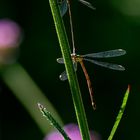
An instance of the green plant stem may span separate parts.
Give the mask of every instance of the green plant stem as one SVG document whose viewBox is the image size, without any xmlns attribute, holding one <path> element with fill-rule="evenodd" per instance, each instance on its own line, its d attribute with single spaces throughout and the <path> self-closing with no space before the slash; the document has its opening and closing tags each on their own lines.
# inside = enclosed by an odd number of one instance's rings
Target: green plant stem
<svg viewBox="0 0 140 140">
<path fill-rule="evenodd" d="M 128 98 L 130 90 L 130 85 L 128 85 L 128 87 L 124 96 L 123 101 L 117 116 L 116 119 L 116 120 L 110 134 L 108 138 L 108 140 L 112 140 L 115 133 L 117 129 L 119 124 L 124 112 Z"/>
<path fill-rule="evenodd" d="M 26 109 L 42 131 L 45 135 L 49 130 L 50 132 L 52 128 L 49 123 L 49 121 L 48 123 L 44 117 L 43 119 L 40 115 L 40 112 L 37 107 L 37 103 L 40 102 L 44 104 L 48 109 L 55 117 L 60 124 L 63 125 L 63 123 L 60 117 L 57 112 L 53 106 L 45 96 L 36 85 L 24 69 L 20 64 L 16 63 L 4 69 L 1 75 L 2 78 L 6 84 L 11 90 L 13 93 Z"/>
<path fill-rule="evenodd" d="M 64 26 L 62 19 L 60 15 L 60 13 L 57 2 L 56 0 L 49 0 L 50 5 L 54 21 L 57 34 L 61 50 L 62 54 L 64 60 L 69 83 L 72 95 L 72 97 L 75 109 L 77 119 L 80 130 L 82 136 L 82 140 L 90 140 L 88 125 L 84 108 L 82 100 L 79 86 L 77 78 L 73 68 L 73 66 L 70 54 L 71 54 L 69 45 L 68 40 Z"/>
</svg>

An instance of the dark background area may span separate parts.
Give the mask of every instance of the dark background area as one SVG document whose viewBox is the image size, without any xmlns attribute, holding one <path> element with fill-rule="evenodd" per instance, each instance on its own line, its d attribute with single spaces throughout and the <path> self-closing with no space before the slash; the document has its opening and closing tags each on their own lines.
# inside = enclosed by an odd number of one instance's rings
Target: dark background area
<svg viewBox="0 0 140 140">
<path fill-rule="evenodd" d="M 89 124 L 90 129 L 97 131 L 101 135 L 103 140 L 107 139 L 112 127 L 128 84 L 131 84 L 131 91 L 128 103 L 125 112 L 115 136 L 113 140 L 140 140 L 139 132 L 140 114 L 139 108 L 140 102 L 139 86 L 140 70 L 139 64 L 140 38 L 139 39 L 140 31 L 140 10 L 140 2 L 136 3 L 130 0 L 127 3 L 125 0 L 121 1 L 106 1 L 101 0 L 97 1 L 90 1 L 97 9 L 93 11 L 77 1 L 72 1 L 72 14 L 74 27 L 75 41 L 77 52 L 79 54 L 83 54 L 121 48 L 127 51 L 126 55 L 121 57 L 106 59 L 105 61 L 122 64 L 127 69 L 123 72 L 115 71 L 103 68 L 89 63 L 84 63 L 90 76 L 94 90 L 97 106 L 97 110 L 93 112 L 91 105 L 85 78 L 79 64 L 77 73 Z M 37 1 L 29 0 L 20 1 L 14 0 L 2 0 L 0 3 L 0 18 L 9 18 L 16 21 L 22 28 L 24 32 L 24 39 L 20 47 L 20 54 L 18 62 L 22 64 L 32 78 L 41 89 L 56 108 L 64 121 L 66 123 L 76 122 L 76 120 L 70 92 L 68 82 L 61 82 L 59 79 L 59 74 L 64 70 L 64 66 L 57 63 L 56 60 L 61 54 L 57 37 L 48 1 L 44 0 Z M 43 135 L 37 126 L 20 103 L 8 88 L 1 79 L 0 84 L 0 140 L 26 140 L 30 139 L 39 140 L 43 139 Z M 70 40 L 69 23 L 68 12 L 64 17 L 65 26 Z"/>
</svg>

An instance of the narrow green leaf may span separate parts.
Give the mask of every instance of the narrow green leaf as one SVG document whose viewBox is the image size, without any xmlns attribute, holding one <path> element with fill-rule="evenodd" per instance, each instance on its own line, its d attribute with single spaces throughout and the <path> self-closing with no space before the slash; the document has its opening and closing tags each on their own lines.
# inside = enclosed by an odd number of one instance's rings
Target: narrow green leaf
<svg viewBox="0 0 140 140">
<path fill-rule="evenodd" d="M 44 117 L 46 117 L 52 126 L 58 130 L 61 134 L 65 140 L 71 140 L 68 136 L 64 130 L 59 124 L 53 117 L 50 113 L 51 112 L 48 112 L 44 106 L 42 104 L 38 103 L 38 106 Z"/>
<path fill-rule="evenodd" d="M 118 114 L 116 118 L 116 120 L 110 134 L 108 138 L 108 140 L 112 140 L 115 133 L 117 129 L 119 124 L 124 112 L 127 102 L 130 90 L 130 85 L 128 85 L 128 87 L 124 96 L 123 101 Z"/>
</svg>

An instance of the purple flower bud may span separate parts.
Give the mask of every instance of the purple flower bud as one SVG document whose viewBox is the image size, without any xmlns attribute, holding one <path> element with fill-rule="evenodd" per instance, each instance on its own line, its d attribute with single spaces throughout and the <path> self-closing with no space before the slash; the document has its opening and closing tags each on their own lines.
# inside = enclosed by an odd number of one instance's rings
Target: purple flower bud
<svg viewBox="0 0 140 140">
<path fill-rule="evenodd" d="M 71 140 L 82 140 L 80 133 L 79 127 L 75 124 L 69 124 L 65 126 L 64 129 L 66 133 L 67 133 Z M 63 139 L 62 135 L 58 132 L 54 132 L 50 133 L 50 134 L 46 136 L 44 140 L 63 140 Z M 100 136 L 95 132 L 91 131 L 90 134 L 90 139 L 93 140 L 101 140 Z"/>
<path fill-rule="evenodd" d="M 16 58 L 17 47 L 18 47 L 21 41 L 21 30 L 19 26 L 13 21 L 9 19 L 1 19 L 0 22 L 0 65 L 1 65 L 13 62 Z"/>
</svg>

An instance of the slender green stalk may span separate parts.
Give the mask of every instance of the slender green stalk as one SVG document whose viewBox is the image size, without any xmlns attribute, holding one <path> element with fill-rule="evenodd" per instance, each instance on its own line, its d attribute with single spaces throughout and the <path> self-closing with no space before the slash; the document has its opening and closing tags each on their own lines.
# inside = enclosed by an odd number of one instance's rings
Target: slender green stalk
<svg viewBox="0 0 140 140">
<path fill-rule="evenodd" d="M 49 111 L 47 111 L 47 110 L 42 104 L 38 103 L 38 106 L 43 115 L 43 116 L 47 118 L 51 125 L 53 125 L 53 127 L 57 129 L 61 134 L 65 140 L 71 140 L 68 136 L 64 130 L 59 124 L 53 117 Z"/>
<path fill-rule="evenodd" d="M 49 0 L 50 5 L 54 21 L 56 30 L 58 37 L 59 42 L 62 54 L 62 55 L 64 59 L 66 70 L 68 77 L 68 79 L 72 95 L 72 97 L 74 105 L 77 118 L 78 122 L 78 123 L 82 137 L 83 140 L 90 140 L 88 125 L 84 108 L 82 100 L 79 86 L 77 78 L 73 68 L 73 66 L 70 54 L 71 54 L 69 45 L 68 40 L 64 26 L 62 19 L 60 15 L 60 13 L 57 2 L 56 0 Z"/>
<path fill-rule="evenodd" d="M 116 118 L 116 120 L 112 129 L 109 137 L 108 136 L 108 140 L 112 140 L 115 133 L 117 129 L 119 124 L 124 112 L 128 98 L 130 90 L 130 85 L 128 85 L 128 87 L 124 96 L 122 104 L 118 114 Z"/>
<path fill-rule="evenodd" d="M 2 73 L 1 71 L 1 76 L 4 81 L 9 88 L 10 88 L 13 93 L 26 109 L 29 113 L 33 119 L 34 119 L 38 126 L 46 136 L 46 134 L 49 130 L 50 132 L 52 128 L 45 118 L 41 118 L 40 116 L 40 112 L 37 107 L 37 103 L 40 102 L 41 102 L 46 106 L 47 106 L 49 110 L 55 117 L 60 124 L 63 125 L 62 121 L 60 117 L 57 112 L 53 106 L 41 91 L 36 85 L 33 80 L 32 80 L 28 74 L 20 64 L 17 63 L 5 68 Z"/>
</svg>

